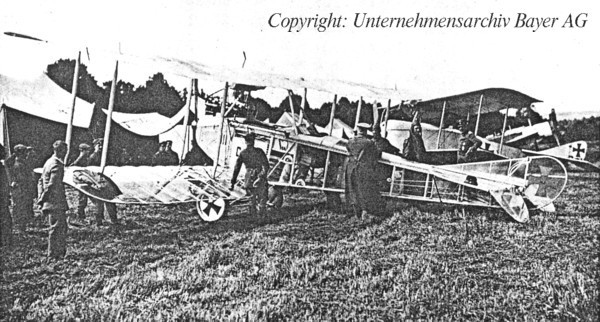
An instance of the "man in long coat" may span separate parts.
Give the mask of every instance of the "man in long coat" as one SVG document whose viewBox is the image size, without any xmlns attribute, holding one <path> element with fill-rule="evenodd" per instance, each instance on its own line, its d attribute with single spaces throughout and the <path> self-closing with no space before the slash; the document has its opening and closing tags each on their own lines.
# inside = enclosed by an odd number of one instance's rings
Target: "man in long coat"
<svg viewBox="0 0 600 322">
<path fill-rule="evenodd" d="M 66 212 L 68 208 L 63 182 L 64 172 L 64 165 L 63 161 L 67 151 L 67 144 L 63 141 L 59 140 L 53 143 L 54 154 L 48 159 L 44 165 L 41 178 L 42 182 L 42 189 L 38 204 L 40 204 L 43 214 L 48 216 L 50 225 L 48 244 L 48 256 L 57 259 L 62 259 L 66 254 L 66 243 L 67 231 Z"/>
<path fill-rule="evenodd" d="M 358 123 L 358 134 L 353 138 L 348 141 L 347 147 L 350 157 L 346 169 L 345 182 L 346 180 L 345 190 L 346 202 L 353 214 L 357 216 L 362 215 L 363 219 L 368 218 L 381 207 L 381 198 L 379 193 L 376 170 L 376 166 L 380 156 L 373 141 L 367 138 L 367 132 L 371 125 L 364 123 Z"/>
<path fill-rule="evenodd" d="M 422 128 L 419 119 L 419 115 L 420 114 L 416 113 L 411 124 L 410 133 L 408 138 L 404 142 L 403 147 L 403 151 L 402 156 L 407 159 L 411 161 L 426 162 L 426 151 L 423 140 L 422 135 Z"/>
</svg>

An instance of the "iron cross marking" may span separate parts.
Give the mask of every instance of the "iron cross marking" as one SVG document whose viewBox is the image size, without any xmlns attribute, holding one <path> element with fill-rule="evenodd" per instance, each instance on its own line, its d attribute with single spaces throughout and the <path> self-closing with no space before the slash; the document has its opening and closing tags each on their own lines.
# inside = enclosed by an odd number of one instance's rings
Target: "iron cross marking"
<svg viewBox="0 0 600 322">
<path fill-rule="evenodd" d="M 581 153 L 585 153 L 586 151 L 585 149 L 581 147 L 581 143 L 578 143 L 577 146 L 577 148 L 574 148 L 572 145 L 571 148 L 573 152 L 576 152 L 576 154 L 575 158 L 580 159 L 581 157 Z"/>
<path fill-rule="evenodd" d="M 207 205 L 205 209 L 203 209 L 203 212 L 209 216 L 210 216 L 210 213 L 211 209 L 214 209 L 218 215 L 222 207 L 219 206 L 215 204 L 215 202 L 217 199 L 214 200 L 209 202 L 207 202 Z"/>
</svg>

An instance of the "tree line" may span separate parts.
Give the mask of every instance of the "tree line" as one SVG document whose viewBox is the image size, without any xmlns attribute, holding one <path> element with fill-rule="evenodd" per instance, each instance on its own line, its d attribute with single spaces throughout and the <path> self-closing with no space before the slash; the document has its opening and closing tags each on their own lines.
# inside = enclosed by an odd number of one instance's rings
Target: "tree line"
<svg viewBox="0 0 600 322">
<path fill-rule="evenodd" d="M 185 104 L 189 94 L 187 89 L 179 91 L 169 84 L 162 73 L 156 73 L 147 80 L 145 84 L 137 87 L 128 82 L 119 80 L 117 84 L 114 110 L 118 112 L 131 113 L 146 113 L 155 112 L 168 117 L 175 115 Z M 87 141 L 96 138 L 103 137 L 106 119 L 105 115 L 99 109 L 107 109 L 112 81 L 105 82 L 100 85 L 88 71 L 85 65 L 81 63 L 80 68 L 77 93 L 80 98 L 96 105 Z M 559 127 L 563 143 L 580 140 L 593 141 L 600 141 L 600 118 L 595 117 L 573 120 L 559 120 Z M 157 137 L 145 138 L 136 136 L 118 126 L 114 134 L 116 147 L 115 151 L 125 148 L 131 153 L 142 152 L 148 155 L 148 149 L 152 151 L 156 150 L 158 142 Z M 257 119 L 264 121 L 276 122 L 284 112 L 291 112 L 290 101 L 286 95 L 278 106 L 270 106 L 265 100 L 250 96 L 245 100 Z M 48 66 L 47 73 L 50 78 L 67 91 L 71 91 L 76 60 L 68 59 L 62 59 Z M 359 101 L 351 101 L 345 97 L 341 97 L 336 104 L 335 117 L 350 125 L 354 125 Z M 320 126 L 325 126 L 329 120 L 332 107 L 332 102 L 323 103 L 319 108 L 311 108 L 310 104 L 306 101 L 305 110 L 305 115 L 308 120 Z M 408 121 L 412 120 L 411 107 L 394 106 L 390 115 L 390 119 L 399 119 Z M 360 120 L 373 124 L 373 105 L 362 101 Z M 292 100 L 294 111 L 298 112 L 302 103 L 302 96 L 294 94 Z M 526 125 L 526 118 L 518 116 L 508 122 L 513 126 Z M 535 122 L 543 120 L 541 116 L 532 111 Z M 501 121 L 502 115 L 493 117 L 493 122 Z M 148 156 L 141 157 L 138 162 L 145 162 Z M 242 117 L 245 111 L 240 111 Z"/>
</svg>

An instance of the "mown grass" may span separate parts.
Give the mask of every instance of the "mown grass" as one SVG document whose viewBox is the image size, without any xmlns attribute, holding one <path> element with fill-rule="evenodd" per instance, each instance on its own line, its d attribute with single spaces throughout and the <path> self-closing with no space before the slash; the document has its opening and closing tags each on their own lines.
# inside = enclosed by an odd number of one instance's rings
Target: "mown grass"
<svg viewBox="0 0 600 322">
<path fill-rule="evenodd" d="M 569 319 L 594 321 L 598 319 L 598 233 L 600 225 L 598 196 L 600 192 L 598 175 L 578 174 L 573 176 L 564 194 L 558 201 L 556 214 L 535 214 L 527 225 L 515 223 L 499 211 L 468 209 L 465 216 L 458 210 L 428 205 L 388 204 L 388 216 L 364 222 L 324 209 L 324 198 L 314 193 L 290 196 L 281 210 L 262 218 L 234 215 L 213 223 L 203 223 L 187 207 L 119 207 L 124 224 L 117 227 L 71 227 L 67 259 L 61 262 L 45 263 L 46 234 L 41 224 L 15 236 L 17 245 L 5 260 L 0 308 L 4 320 L 32 319 L 133 320 L 217 319 L 272 320 L 375 319 L 512 320 Z"/>
</svg>

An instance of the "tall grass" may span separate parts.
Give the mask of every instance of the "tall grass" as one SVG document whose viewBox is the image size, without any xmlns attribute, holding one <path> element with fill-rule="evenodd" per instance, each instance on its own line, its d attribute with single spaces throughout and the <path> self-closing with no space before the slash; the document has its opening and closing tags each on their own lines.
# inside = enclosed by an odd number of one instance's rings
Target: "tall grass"
<svg viewBox="0 0 600 322">
<path fill-rule="evenodd" d="M 324 209 L 322 197 L 313 193 L 290 196 L 282 210 L 262 218 L 239 215 L 208 224 L 202 223 L 184 207 L 137 207 L 119 208 L 125 224 L 119 228 L 85 226 L 71 229 L 67 260 L 48 264 L 43 261 L 45 234 L 41 225 L 16 236 L 17 244 L 6 264 L 0 302 L 3 320 L 33 319 L 132 320 L 289 320 L 373 319 L 512 320 L 567 319 L 598 320 L 598 255 L 599 207 L 597 197 L 600 189 L 597 178 L 582 176 L 574 178 L 557 206 L 558 214 L 535 214 L 528 224 L 517 224 L 500 212 L 468 208 L 465 217 L 459 209 L 403 204 L 390 205 L 388 215 L 365 223 Z"/>
</svg>

